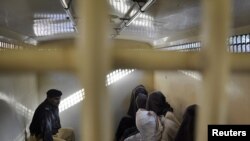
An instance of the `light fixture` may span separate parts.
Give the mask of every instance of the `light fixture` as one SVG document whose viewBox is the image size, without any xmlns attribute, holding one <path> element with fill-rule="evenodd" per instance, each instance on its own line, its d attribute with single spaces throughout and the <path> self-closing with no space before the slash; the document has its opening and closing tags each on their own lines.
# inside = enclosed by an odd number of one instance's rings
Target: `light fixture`
<svg viewBox="0 0 250 141">
<path fill-rule="evenodd" d="M 66 12 L 69 18 L 72 23 L 73 27 L 77 26 L 76 25 L 75 19 L 74 18 L 72 14 L 69 10 L 66 10 Z"/>
<path fill-rule="evenodd" d="M 134 3 L 128 10 L 125 14 L 123 19 L 126 19 L 122 21 L 118 28 L 115 28 L 116 34 L 114 34 L 110 37 L 112 38 L 116 38 L 115 37 L 120 34 L 120 32 L 124 30 L 124 28 L 129 26 L 142 12 L 146 12 L 144 11 L 153 4 L 156 0 L 133 0 L 134 2 Z M 127 17 L 130 15 L 134 8 L 138 8 L 135 6 L 139 6 L 139 10 L 130 18 L 128 20 L 127 22 Z M 140 2 L 146 3 L 141 7 L 139 4 L 140 3 L 142 3 Z"/>
<path fill-rule="evenodd" d="M 141 8 L 140 10 L 143 12 L 150 6 L 152 5 L 150 4 L 154 4 L 152 3 L 156 1 L 154 0 L 148 0 Z"/>
<path fill-rule="evenodd" d="M 141 13 L 142 12 L 143 12 L 155 2 L 155 0 L 149 0 L 139 9 L 141 10 L 138 10 L 136 14 L 132 15 L 134 16 L 132 17 L 131 18 L 128 22 L 126 22 L 125 26 L 128 27 Z"/>
<path fill-rule="evenodd" d="M 133 14 L 133 18 L 132 16 L 128 22 L 126 22 L 125 26 L 127 27 L 138 17 L 141 13 L 141 11 L 139 9 L 134 16 Z"/>
<path fill-rule="evenodd" d="M 68 15 L 69 19 L 71 22 L 75 32 L 77 32 L 76 23 L 74 18 L 72 14 L 72 12 L 70 8 L 71 6 L 72 0 L 60 0 L 62 5 L 65 10 L 67 15 Z"/>
<path fill-rule="evenodd" d="M 69 8 L 67 3 L 66 0 L 60 0 L 62 5 L 65 9 L 68 9 Z"/>
</svg>

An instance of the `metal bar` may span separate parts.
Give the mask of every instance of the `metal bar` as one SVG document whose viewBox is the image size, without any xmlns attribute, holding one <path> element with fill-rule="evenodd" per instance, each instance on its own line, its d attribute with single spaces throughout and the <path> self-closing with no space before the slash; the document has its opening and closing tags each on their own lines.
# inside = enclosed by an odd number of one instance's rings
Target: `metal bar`
<svg viewBox="0 0 250 141">
<path fill-rule="evenodd" d="M 230 0 L 202 0 L 203 12 L 202 36 L 203 35 L 202 39 L 204 57 L 203 63 L 206 64 L 204 70 L 203 78 L 204 82 L 204 89 L 202 93 L 198 97 L 199 110 L 198 113 L 198 120 L 196 136 L 196 141 L 206 141 L 208 138 L 207 132 L 207 128 L 208 124 L 224 124 L 228 121 L 226 120 L 227 116 L 228 98 L 225 92 L 225 88 L 227 81 L 229 73 L 230 64 L 229 57 L 227 50 L 227 39 L 229 36 L 229 30 L 231 22 L 230 13 L 231 9 Z"/>
<path fill-rule="evenodd" d="M 15 50 L 4 51 L 0 51 L 0 71 L 39 71 L 58 70 L 62 70 L 73 71 L 77 68 L 74 66 L 76 66 L 75 62 L 74 55 L 75 54 L 73 49 L 66 49 L 62 50 L 56 50 L 52 51 L 44 50 L 43 51 L 35 50 L 13 51 Z"/>
<path fill-rule="evenodd" d="M 135 20 L 141 13 L 141 11 L 139 10 L 128 20 L 130 21 L 125 22 L 125 26 L 128 27 L 134 20 L 135 22 Z"/>
<path fill-rule="evenodd" d="M 167 51 L 145 50 L 129 50 L 119 49 L 121 50 L 116 50 L 114 54 L 114 62 L 115 68 L 136 68 L 140 69 L 157 70 L 174 70 L 179 69 L 198 70 L 202 71 L 205 67 L 207 64 L 202 61 L 206 58 L 203 57 L 205 56 L 198 52 L 171 52 Z M 250 72 L 250 58 L 249 54 L 245 54 L 241 53 L 243 54 L 231 54 L 227 56 L 228 60 L 230 60 L 231 67 L 231 71 L 234 72 Z"/>
<path fill-rule="evenodd" d="M 80 33 L 77 42 L 77 67 L 78 72 L 86 93 L 84 102 L 83 103 L 83 107 L 84 111 L 82 113 L 83 121 L 81 124 L 81 133 L 82 137 L 81 140 L 90 141 L 112 141 L 112 118 L 110 102 L 109 103 L 110 97 L 107 93 L 105 84 L 106 76 L 110 63 L 109 59 L 110 55 L 109 53 L 110 48 L 107 47 L 108 41 L 107 36 L 108 34 L 106 30 L 110 28 L 107 27 L 108 20 L 107 16 L 108 14 L 107 5 L 106 1 L 100 0 L 96 1 L 92 0 L 78 0 L 78 7 L 81 7 L 78 9 L 79 17 L 79 31 Z"/>
<path fill-rule="evenodd" d="M 119 32 L 121 32 L 125 29 L 126 21 L 127 20 L 123 20 L 119 25 L 116 30 L 116 34 L 113 34 L 113 38 L 114 38 L 118 35 L 121 33 Z M 135 2 L 128 10 L 125 14 L 123 18 L 121 19 L 128 19 L 131 13 L 136 6 L 138 6 L 137 2 L 136 4 Z"/>
<path fill-rule="evenodd" d="M 173 70 L 180 69 L 199 70 L 203 70 L 206 63 L 202 62 L 203 56 L 198 52 L 175 52 L 163 51 L 147 49 L 149 46 L 145 46 L 144 50 L 140 50 L 130 49 L 132 50 L 117 49 L 114 53 L 114 62 L 115 68 L 135 68 L 149 70 Z M 48 45 L 37 46 L 44 51 L 33 50 L 15 51 L 16 50 L 4 51 L 0 52 L 0 71 L 38 71 L 57 70 L 76 71 L 75 54 L 75 50 L 71 48 L 53 51 L 52 45 L 53 44 Z M 229 59 L 231 62 L 231 72 L 250 72 L 250 56 L 247 54 L 231 54 Z M 55 43 L 54 47 L 61 47 L 64 46 L 60 44 L 56 45 Z M 144 47 L 144 44 L 136 44 L 136 46 Z M 129 48 L 133 48 L 133 44 L 129 44 Z M 125 46 L 119 45 L 123 48 Z M 73 45 L 69 45 L 70 48 Z M 47 50 L 52 50 L 52 51 L 45 51 Z M 40 65 L 43 64 L 43 66 Z"/>
<path fill-rule="evenodd" d="M 138 4 L 137 3 L 133 3 L 133 4 L 128 10 L 125 14 L 123 18 L 125 18 L 123 19 L 129 18 L 130 15 L 133 10 L 137 5 L 138 7 Z"/>
<path fill-rule="evenodd" d="M 147 8 L 148 8 L 157 0 L 149 0 L 140 8 L 140 12 L 141 11 L 143 12 L 147 10 Z"/>
<path fill-rule="evenodd" d="M 114 62 L 116 68 L 135 68 L 153 70 L 163 70 L 167 69 L 172 70 L 180 69 L 201 70 L 202 66 L 201 59 L 201 57 L 199 53 L 195 53 L 187 52 L 188 53 L 176 52 L 161 51 L 151 50 L 116 50 L 114 56 L 115 57 Z"/>
</svg>

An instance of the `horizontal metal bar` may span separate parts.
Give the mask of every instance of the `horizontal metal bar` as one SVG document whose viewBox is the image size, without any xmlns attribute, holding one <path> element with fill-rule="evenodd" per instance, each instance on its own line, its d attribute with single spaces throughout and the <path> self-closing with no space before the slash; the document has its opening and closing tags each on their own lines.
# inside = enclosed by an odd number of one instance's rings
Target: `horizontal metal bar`
<svg viewBox="0 0 250 141">
<path fill-rule="evenodd" d="M 74 54 L 72 49 L 65 49 L 61 50 L 52 50 L 48 51 L 44 50 L 43 51 L 35 50 L 28 50 L 12 51 L 14 50 L 6 51 L 1 51 L 0 54 L 0 71 L 38 71 L 59 70 L 66 70 L 71 71 L 75 70 L 76 67 L 74 58 Z"/>
<path fill-rule="evenodd" d="M 147 49 L 143 50 L 131 49 L 116 49 L 114 52 L 114 60 L 115 68 L 133 68 L 149 70 L 175 70 L 179 69 L 196 70 L 202 70 L 206 64 L 205 61 L 199 52 L 177 52 L 163 51 Z M 33 50 L 15 51 L 13 50 L 0 52 L 0 71 L 36 71 L 59 70 L 76 71 L 75 56 L 75 49 L 62 49 L 56 50 L 50 49 L 53 51 L 44 51 Z M 250 72 L 250 54 L 230 54 L 231 66 L 231 71 L 236 72 Z M 47 47 L 46 50 L 50 50 Z"/>
<path fill-rule="evenodd" d="M 114 60 L 116 69 L 117 68 L 136 68 L 140 69 L 159 70 L 175 70 L 180 69 L 201 70 L 202 66 L 200 54 L 199 53 L 189 52 L 188 53 L 176 52 L 159 51 L 153 50 L 116 50 L 114 55 L 115 59 Z"/>
<path fill-rule="evenodd" d="M 116 50 L 114 54 L 115 59 L 114 60 L 115 68 L 136 68 L 140 69 L 157 70 L 174 70 L 181 69 L 194 70 L 198 70 L 202 71 L 202 70 L 206 64 L 207 65 L 205 60 L 203 56 L 198 52 L 171 52 L 167 51 L 145 50 L 127 50 L 119 49 L 121 50 Z M 229 58 L 231 61 L 231 71 L 236 72 L 250 72 L 250 55 L 248 54 L 230 54 Z"/>
</svg>

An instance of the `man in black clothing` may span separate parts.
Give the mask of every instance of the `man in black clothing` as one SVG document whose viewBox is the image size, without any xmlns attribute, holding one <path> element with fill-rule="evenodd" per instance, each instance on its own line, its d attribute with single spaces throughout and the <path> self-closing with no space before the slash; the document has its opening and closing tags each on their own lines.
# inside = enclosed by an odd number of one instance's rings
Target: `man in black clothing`
<svg viewBox="0 0 250 141">
<path fill-rule="evenodd" d="M 61 127 L 59 115 L 59 111 L 58 107 L 59 105 L 62 93 L 61 91 L 54 89 L 50 89 L 47 93 L 47 97 L 38 107 L 35 112 L 31 123 L 29 128 L 30 130 L 31 138 L 32 138 L 37 141 L 57 141 L 55 140 L 62 141 L 74 141 L 74 134 L 72 129 L 67 129 L 63 128 L 63 130 Z"/>
</svg>

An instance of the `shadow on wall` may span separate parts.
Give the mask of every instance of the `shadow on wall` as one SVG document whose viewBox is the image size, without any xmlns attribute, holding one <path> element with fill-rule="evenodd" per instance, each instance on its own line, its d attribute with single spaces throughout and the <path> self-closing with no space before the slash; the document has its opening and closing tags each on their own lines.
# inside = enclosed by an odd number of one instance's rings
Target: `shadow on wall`
<svg viewBox="0 0 250 141">
<path fill-rule="evenodd" d="M 0 100 L 0 126 L 1 124 L 0 133 L 1 141 L 19 141 L 24 140 L 24 127 L 21 126 L 23 126 L 19 120 L 15 111 L 10 104 L 5 101 L 1 99 Z"/>
</svg>

